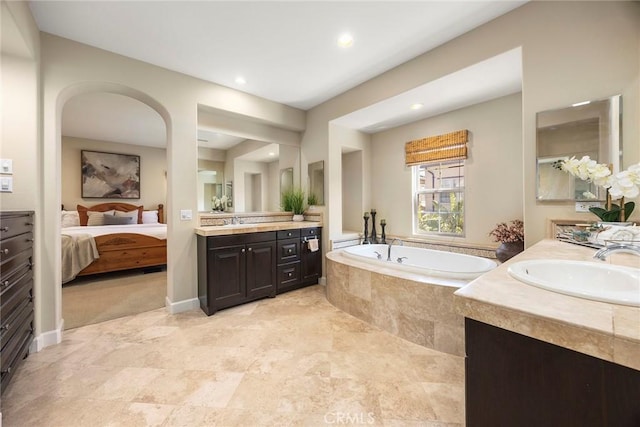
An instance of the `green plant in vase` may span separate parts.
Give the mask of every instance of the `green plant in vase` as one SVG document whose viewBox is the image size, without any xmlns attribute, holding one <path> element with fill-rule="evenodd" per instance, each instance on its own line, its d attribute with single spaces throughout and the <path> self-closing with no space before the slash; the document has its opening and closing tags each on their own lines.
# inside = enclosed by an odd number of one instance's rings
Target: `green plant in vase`
<svg viewBox="0 0 640 427">
<path fill-rule="evenodd" d="M 304 214 L 305 208 L 305 195 L 304 190 L 293 188 L 287 190 L 282 193 L 282 207 L 283 211 L 288 212 L 292 212 L 294 216 L 299 216 Z"/>
</svg>

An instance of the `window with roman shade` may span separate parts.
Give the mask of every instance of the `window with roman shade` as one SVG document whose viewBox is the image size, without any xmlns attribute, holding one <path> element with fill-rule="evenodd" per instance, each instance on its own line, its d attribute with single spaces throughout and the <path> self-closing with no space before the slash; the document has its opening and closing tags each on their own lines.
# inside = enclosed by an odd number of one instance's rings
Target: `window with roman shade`
<svg viewBox="0 0 640 427">
<path fill-rule="evenodd" d="M 465 129 L 449 133 L 410 141 L 405 144 L 405 162 L 407 166 L 413 166 L 433 162 L 440 162 L 452 160 L 461 160 L 467 158 L 468 130 Z"/>
</svg>

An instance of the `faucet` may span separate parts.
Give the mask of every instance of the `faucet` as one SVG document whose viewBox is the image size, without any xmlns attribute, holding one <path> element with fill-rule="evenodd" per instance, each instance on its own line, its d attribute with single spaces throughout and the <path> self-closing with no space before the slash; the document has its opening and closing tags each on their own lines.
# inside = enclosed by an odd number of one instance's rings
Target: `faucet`
<svg viewBox="0 0 640 427">
<path fill-rule="evenodd" d="M 388 245 L 388 252 L 387 261 L 391 261 L 391 248 L 393 244 L 395 241 L 399 241 L 400 242 L 400 246 L 403 246 L 403 241 L 397 238 L 394 238 Z"/>
<path fill-rule="evenodd" d="M 640 256 L 640 246 L 628 243 L 617 243 L 604 248 L 600 249 L 594 254 L 594 258 L 599 259 L 605 262 L 607 255 L 608 257 L 611 253 L 620 252 L 629 253 L 634 254 Z"/>
</svg>

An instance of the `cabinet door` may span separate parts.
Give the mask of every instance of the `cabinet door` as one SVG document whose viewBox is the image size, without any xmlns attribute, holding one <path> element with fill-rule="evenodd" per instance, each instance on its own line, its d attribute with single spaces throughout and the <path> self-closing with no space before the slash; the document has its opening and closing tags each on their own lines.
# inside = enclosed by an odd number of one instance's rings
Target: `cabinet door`
<svg viewBox="0 0 640 427">
<path fill-rule="evenodd" d="M 254 299 L 266 296 L 275 296 L 276 286 L 276 241 L 271 242 L 247 244 L 247 299 Z"/>
<path fill-rule="evenodd" d="M 310 251 L 308 242 L 303 240 L 301 246 L 301 284 L 317 284 L 322 272 L 322 250 L 320 240 L 318 235 L 318 241 L 319 247 L 318 251 L 312 252 Z"/>
<path fill-rule="evenodd" d="M 213 301 L 209 300 L 209 306 L 215 310 L 232 306 L 244 302 L 246 293 L 246 275 L 245 271 L 246 265 L 245 250 L 245 245 L 239 245 L 221 248 L 210 249 L 208 255 L 208 264 L 210 269 L 208 279 L 209 295 L 213 297 Z"/>
</svg>

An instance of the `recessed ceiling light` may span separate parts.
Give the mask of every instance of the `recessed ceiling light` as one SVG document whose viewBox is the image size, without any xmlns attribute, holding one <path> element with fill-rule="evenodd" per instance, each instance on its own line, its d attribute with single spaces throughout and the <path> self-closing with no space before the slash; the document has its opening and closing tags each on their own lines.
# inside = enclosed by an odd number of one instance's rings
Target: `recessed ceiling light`
<svg viewBox="0 0 640 427">
<path fill-rule="evenodd" d="M 420 103 L 416 103 L 414 104 L 413 104 L 409 107 L 413 110 L 416 110 L 420 109 L 424 107 L 424 104 Z"/>
<path fill-rule="evenodd" d="M 246 81 L 244 77 L 240 76 L 239 76 L 235 78 L 235 82 L 240 85 L 242 85 L 246 84 Z"/>
<path fill-rule="evenodd" d="M 337 43 L 339 47 L 345 48 L 349 47 L 353 45 L 354 40 L 352 35 L 348 33 L 344 33 L 338 38 Z"/>
</svg>

